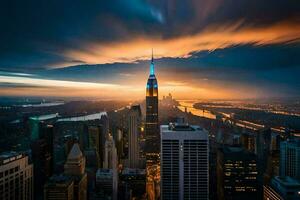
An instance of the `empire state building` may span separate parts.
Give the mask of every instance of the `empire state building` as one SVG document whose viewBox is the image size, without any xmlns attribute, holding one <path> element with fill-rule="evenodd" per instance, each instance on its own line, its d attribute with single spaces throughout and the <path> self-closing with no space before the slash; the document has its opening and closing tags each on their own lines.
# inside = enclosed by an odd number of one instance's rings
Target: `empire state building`
<svg viewBox="0 0 300 200">
<path fill-rule="evenodd" d="M 158 87 L 157 80 L 155 76 L 154 68 L 153 51 L 152 53 L 152 57 L 150 67 L 150 74 L 147 82 L 146 91 L 146 121 L 145 125 L 146 141 L 146 145 L 145 152 L 148 153 L 158 153 L 160 148 L 160 144 L 158 120 Z"/>
</svg>

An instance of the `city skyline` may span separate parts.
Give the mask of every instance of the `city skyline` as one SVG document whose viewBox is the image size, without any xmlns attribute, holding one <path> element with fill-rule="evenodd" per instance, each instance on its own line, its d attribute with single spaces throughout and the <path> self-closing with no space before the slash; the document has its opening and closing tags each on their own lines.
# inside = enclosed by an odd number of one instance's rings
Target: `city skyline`
<svg viewBox="0 0 300 200">
<path fill-rule="evenodd" d="M 124 2 L 119 0 L 113 2 L 97 1 L 87 2 L 55 1 L 51 3 L 40 3 L 30 0 L 24 7 L 22 2 L 5 2 L 1 10 L 1 23 L 0 74 L 0 96 L 78 97 L 111 99 L 142 99 L 145 94 L 144 90 L 152 47 L 156 63 L 157 77 L 160 84 L 160 98 L 170 92 L 178 99 L 238 99 L 288 97 L 299 97 L 300 83 L 298 79 L 299 70 L 299 39 L 300 35 L 299 16 L 299 3 L 282 1 L 247 1 L 240 2 L 216 0 L 210 1 L 192 1 L 182 2 L 174 0 L 154 1 L 144 1 L 132 0 Z"/>
</svg>

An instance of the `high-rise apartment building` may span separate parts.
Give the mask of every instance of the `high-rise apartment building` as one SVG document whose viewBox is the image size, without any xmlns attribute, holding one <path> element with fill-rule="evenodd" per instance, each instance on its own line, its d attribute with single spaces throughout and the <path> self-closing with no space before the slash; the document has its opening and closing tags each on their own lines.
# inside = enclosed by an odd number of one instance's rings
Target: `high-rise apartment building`
<svg viewBox="0 0 300 200">
<path fill-rule="evenodd" d="M 192 126 L 185 124 L 172 123 L 168 125 L 163 125 L 160 127 L 161 135 L 161 196 L 162 200 L 175 199 L 181 200 L 186 199 L 193 200 L 209 199 L 209 178 L 208 180 L 209 173 L 208 168 L 209 164 L 208 155 L 208 151 L 209 147 L 208 142 L 208 132 L 205 130 L 197 126 Z"/>
<path fill-rule="evenodd" d="M 139 137 L 141 122 L 141 110 L 139 105 L 134 105 L 136 106 L 132 106 L 128 114 L 128 161 L 128 166 L 126 167 L 133 168 L 139 168 L 140 157 L 139 154 Z"/>
<path fill-rule="evenodd" d="M 14 152 L 8 152 L 0 154 L 0 199 L 7 200 L 12 199 L 33 200 L 33 193 L 34 189 L 33 184 L 33 165 L 28 163 L 28 155 L 21 154 Z"/>
</svg>

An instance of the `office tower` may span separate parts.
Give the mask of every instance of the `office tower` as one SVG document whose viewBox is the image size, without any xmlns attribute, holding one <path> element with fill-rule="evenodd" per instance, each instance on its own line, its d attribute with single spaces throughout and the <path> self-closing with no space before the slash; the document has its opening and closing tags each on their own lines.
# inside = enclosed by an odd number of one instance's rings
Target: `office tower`
<svg viewBox="0 0 300 200">
<path fill-rule="evenodd" d="M 96 161 L 98 166 L 101 167 L 103 162 L 103 153 L 104 149 L 103 142 L 104 137 L 102 137 L 102 126 L 98 126 L 90 125 L 92 126 L 88 126 L 88 141 L 89 139 L 88 146 L 89 150 L 94 149 L 96 153 L 97 161 Z"/>
<path fill-rule="evenodd" d="M 183 200 L 184 199 L 196 199 L 200 200 L 209 198 L 208 167 L 209 163 L 208 156 L 208 132 L 205 130 L 197 126 L 192 126 L 185 124 L 170 123 L 169 125 L 162 125 L 161 128 L 161 196 L 162 200 L 175 199 Z"/>
<path fill-rule="evenodd" d="M 143 199 L 144 193 L 145 195 L 146 183 L 146 173 L 145 169 L 138 169 L 126 168 L 122 170 L 122 173 L 120 173 L 120 190 L 119 192 L 121 196 L 122 194 L 123 199 Z"/>
<path fill-rule="evenodd" d="M 280 176 L 288 176 L 300 179 L 300 140 L 294 139 L 287 139 L 289 140 L 280 143 Z"/>
<path fill-rule="evenodd" d="M 52 173 L 52 165 L 51 167 L 52 161 L 51 163 L 52 158 L 51 154 L 48 152 L 47 148 L 47 144 L 45 140 L 43 139 L 38 139 L 31 144 L 32 156 L 33 165 L 34 169 L 34 185 L 35 191 L 34 195 L 35 199 L 40 199 L 42 195 L 42 189 L 48 178 L 51 177 Z"/>
<path fill-rule="evenodd" d="M 50 155 L 51 159 L 50 160 L 50 165 L 49 163 L 50 168 L 48 174 L 49 172 L 49 176 L 51 176 L 53 172 L 54 158 L 53 160 L 54 155 L 54 151 L 53 147 L 54 143 L 54 126 L 51 124 L 49 124 L 43 123 L 43 127 L 42 125 L 41 130 L 40 138 L 44 139 L 46 141 L 47 145 L 47 150 Z"/>
<path fill-rule="evenodd" d="M 97 197 L 101 199 L 106 199 L 111 198 L 113 197 L 113 193 L 117 192 L 116 188 L 114 188 L 113 177 L 113 170 L 111 169 L 98 169 L 96 175 L 96 189 Z"/>
<path fill-rule="evenodd" d="M 111 169 L 117 166 L 117 154 L 116 150 L 115 143 L 111 135 L 109 135 L 105 143 L 105 152 L 103 168 L 110 169 Z"/>
<path fill-rule="evenodd" d="M 132 106 L 128 114 L 128 159 L 128 163 L 127 167 L 132 168 L 139 168 L 140 157 L 139 154 L 139 137 L 141 122 L 141 110 L 139 105 L 134 105 L 136 106 Z"/>
<path fill-rule="evenodd" d="M 271 144 L 271 149 L 272 151 L 276 150 L 280 150 L 280 140 L 281 142 L 280 134 L 274 133 L 272 133 Z"/>
<path fill-rule="evenodd" d="M 271 129 L 267 128 L 268 129 L 263 129 L 258 131 L 257 133 L 256 142 L 256 150 L 257 160 L 258 174 L 259 174 L 258 178 L 259 182 L 261 185 L 265 184 L 267 175 L 266 173 L 268 161 L 270 156 L 271 140 L 271 136 L 272 134 Z"/>
<path fill-rule="evenodd" d="M 88 149 L 84 151 L 84 153 L 86 161 L 86 169 L 88 169 L 90 171 L 94 171 L 100 167 L 99 164 L 99 156 L 97 152 L 96 153 L 95 149 Z"/>
<path fill-rule="evenodd" d="M 49 122 L 51 121 L 54 122 L 58 116 L 58 113 L 54 114 L 45 115 L 30 117 L 29 120 L 30 140 L 35 140 L 39 138 L 40 136 L 40 131 L 42 123 L 46 121 Z"/>
<path fill-rule="evenodd" d="M 0 199 L 12 199 L 33 200 L 33 190 L 34 192 L 33 183 L 33 165 L 28 163 L 28 155 L 21 154 L 14 152 L 9 152 L 0 154 Z"/>
<path fill-rule="evenodd" d="M 116 143 L 117 149 L 118 159 L 120 160 L 124 155 L 124 141 L 123 132 L 119 127 L 117 130 L 117 145 Z"/>
<path fill-rule="evenodd" d="M 74 199 L 79 200 L 83 200 L 87 199 L 87 175 L 85 172 L 85 158 L 82 153 L 78 144 L 79 143 L 75 143 L 72 148 L 67 158 L 67 160 L 64 166 L 64 174 L 73 177 L 74 183 Z"/>
<path fill-rule="evenodd" d="M 266 200 L 296 200 L 300 199 L 300 184 L 299 180 L 289 177 L 282 177 L 276 176 L 271 180 L 271 184 L 267 186 L 264 186 L 264 195 L 263 199 Z"/>
<path fill-rule="evenodd" d="M 258 174 L 256 157 L 254 153 L 249 152 L 244 149 L 240 147 L 233 147 L 225 146 L 218 150 L 217 161 L 217 189 L 218 199 L 228 199 L 232 200 L 247 199 L 254 199 L 258 198 L 258 184 L 257 180 Z"/>
<path fill-rule="evenodd" d="M 158 153 L 159 151 L 159 144 L 160 140 L 159 137 L 158 116 L 158 87 L 157 80 L 155 76 L 154 67 L 153 52 L 150 67 L 150 74 L 147 82 L 146 91 L 146 120 L 145 124 L 146 142 L 145 152 L 148 153 Z"/>
<path fill-rule="evenodd" d="M 267 163 L 267 167 L 264 179 L 264 185 L 266 185 L 270 183 L 271 178 L 275 176 L 279 176 L 279 172 L 280 158 L 280 151 L 278 150 L 272 150 L 269 157 L 268 158 Z"/>
<path fill-rule="evenodd" d="M 87 127 L 88 129 L 88 148 L 93 148 L 97 149 L 97 151 L 98 153 L 101 145 L 101 143 L 100 145 L 101 141 L 101 127 L 96 126 L 92 125 Z"/>
<path fill-rule="evenodd" d="M 118 173 L 117 169 L 118 165 L 117 151 L 116 149 L 114 140 L 112 136 L 110 135 L 108 135 L 108 137 L 105 143 L 105 155 L 103 167 L 106 169 L 112 169 L 113 173 L 113 187 L 115 188 L 114 191 L 117 191 L 118 177 Z M 113 194 L 113 198 L 114 200 L 117 199 L 117 192 L 114 192 Z"/>
<path fill-rule="evenodd" d="M 255 146 L 256 142 L 255 135 L 251 133 L 243 133 L 241 137 L 241 140 L 242 144 L 246 150 L 247 149 L 250 152 L 255 152 Z"/>
<path fill-rule="evenodd" d="M 42 189 L 44 185 L 48 178 L 52 176 L 53 172 L 53 156 L 54 158 L 53 151 L 53 139 L 54 135 L 53 126 L 40 122 L 39 137 L 38 139 L 34 140 L 31 144 L 32 157 L 34 169 L 34 186 L 35 190 L 34 195 L 36 200 L 37 199 L 41 198 L 43 191 Z"/>
<path fill-rule="evenodd" d="M 102 115 L 100 119 L 100 124 L 102 125 L 103 137 L 104 139 L 109 135 L 109 120 L 107 114 L 103 115 Z M 103 146 L 105 142 L 105 140 L 103 142 Z"/>
<path fill-rule="evenodd" d="M 72 178 L 68 176 L 62 175 L 58 175 L 60 176 L 55 176 L 51 177 L 44 187 L 44 199 L 47 200 L 73 200 L 74 198 L 74 182 Z"/>
</svg>

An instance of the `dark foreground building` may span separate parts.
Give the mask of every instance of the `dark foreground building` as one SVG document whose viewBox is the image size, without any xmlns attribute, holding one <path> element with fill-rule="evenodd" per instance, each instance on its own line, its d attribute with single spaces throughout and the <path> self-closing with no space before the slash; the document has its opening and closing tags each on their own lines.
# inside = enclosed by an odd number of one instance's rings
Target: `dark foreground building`
<svg viewBox="0 0 300 200">
<path fill-rule="evenodd" d="M 258 184 L 258 177 L 257 160 L 255 154 L 247 151 L 240 147 L 232 147 L 226 146 L 219 149 L 217 157 L 217 189 L 218 199 L 235 200 L 239 200 L 241 199 L 246 200 L 259 199 Z"/>
</svg>

